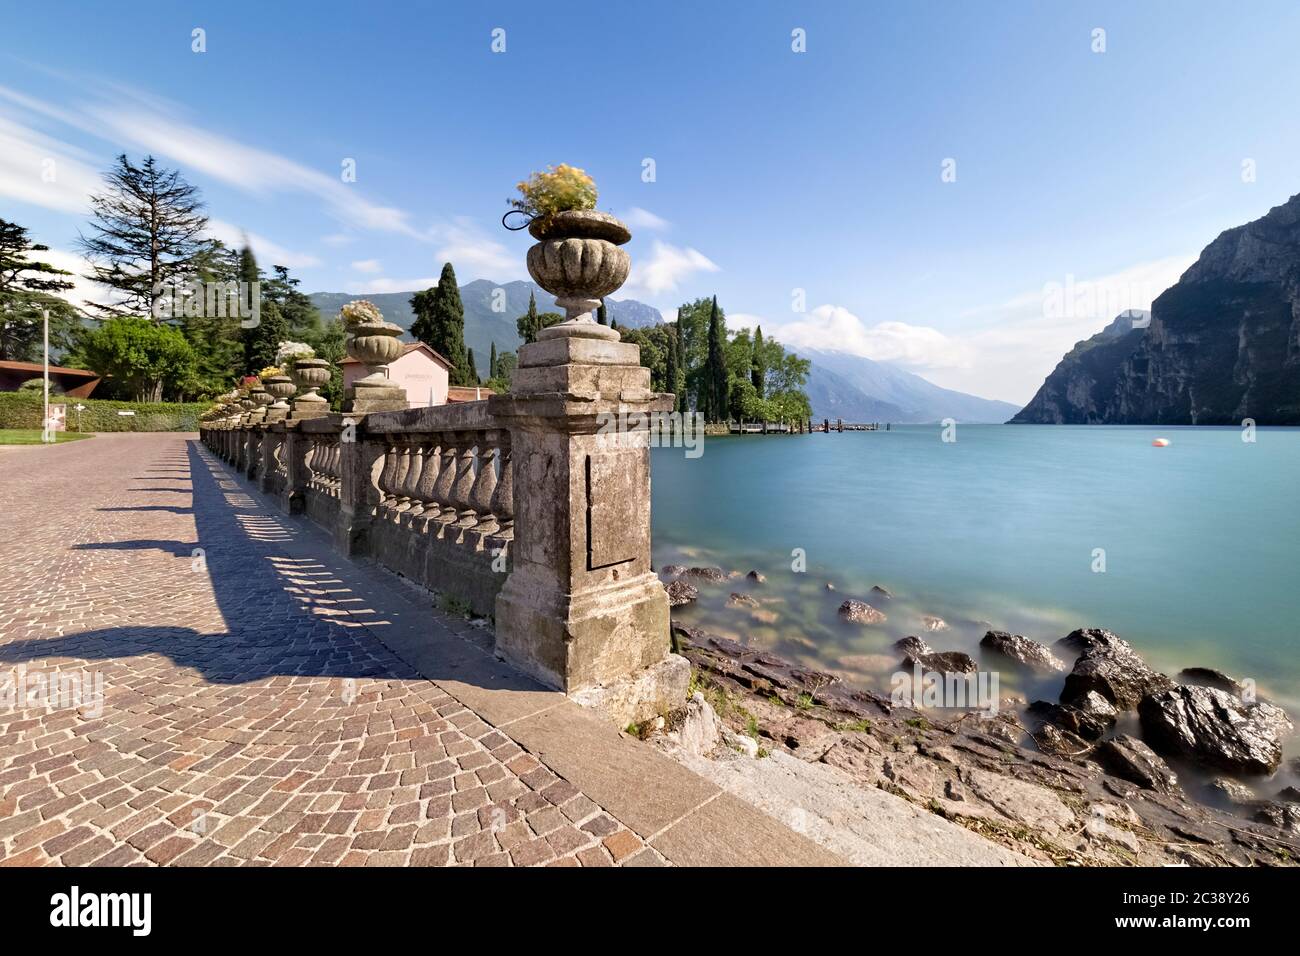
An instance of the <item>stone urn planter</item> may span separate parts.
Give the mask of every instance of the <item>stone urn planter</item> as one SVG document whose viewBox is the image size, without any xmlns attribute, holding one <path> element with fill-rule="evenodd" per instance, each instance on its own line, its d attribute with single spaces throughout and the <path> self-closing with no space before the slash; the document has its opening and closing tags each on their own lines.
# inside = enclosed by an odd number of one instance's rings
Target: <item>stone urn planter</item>
<svg viewBox="0 0 1300 956">
<path fill-rule="evenodd" d="M 538 332 L 538 339 L 572 336 L 619 340 L 618 332 L 595 322 L 591 314 L 603 298 L 621 287 L 630 271 L 630 257 L 621 247 L 631 239 L 627 226 L 611 215 L 591 210 L 568 210 L 534 220 L 527 229 L 537 242 L 527 252 L 527 266 L 530 274 L 541 287 L 555 296 L 557 303 L 566 310 L 566 321 Z"/>
<path fill-rule="evenodd" d="M 291 377 L 299 392 L 293 403 L 295 408 L 302 406 L 324 406 L 328 404 L 326 400 L 318 394 L 318 390 L 329 382 L 331 375 L 330 363 L 322 359 L 312 358 L 295 361 L 291 371 Z"/>
<path fill-rule="evenodd" d="M 273 407 L 288 409 L 287 399 L 295 394 L 296 388 L 291 378 L 286 374 L 270 376 L 262 380 L 262 388 L 275 399 Z"/>
<path fill-rule="evenodd" d="M 401 328 L 393 323 L 382 322 L 371 324 L 360 324 L 349 327 L 349 337 L 346 347 L 349 357 L 375 369 L 371 374 L 355 382 L 353 386 L 366 386 L 389 387 L 387 364 L 401 356 L 403 347 L 398 337 L 402 334 Z"/>
<path fill-rule="evenodd" d="M 249 400 L 253 402 L 252 408 L 262 407 L 268 405 L 273 401 L 273 396 L 260 384 L 252 387 L 249 394 Z"/>
</svg>

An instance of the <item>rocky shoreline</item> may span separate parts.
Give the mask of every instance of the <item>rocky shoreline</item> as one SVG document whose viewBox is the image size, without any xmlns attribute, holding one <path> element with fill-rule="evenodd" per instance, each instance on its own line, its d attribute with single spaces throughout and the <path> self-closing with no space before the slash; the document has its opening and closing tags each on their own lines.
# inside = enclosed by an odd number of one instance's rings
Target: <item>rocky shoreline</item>
<svg viewBox="0 0 1300 956">
<path fill-rule="evenodd" d="M 1080 629 L 1049 647 L 1019 635 L 989 630 L 980 647 L 1007 660 L 1007 665 L 1066 674 L 1059 702 L 1006 700 L 989 712 L 913 706 L 914 701 L 851 686 L 836 675 L 812 669 L 685 624 L 673 624 L 674 644 L 693 666 L 695 695 L 686 709 L 640 729 L 641 734 L 693 759 L 760 760 L 776 753 L 835 770 L 859 787 L 882 789 L 1033 860 L 1058 865 L 1300 865 L 1300 794 L 1292 786 L 1264 799 L 1231 777 L 1272 774 L 1282 761 L 1281 743 L 1293 728 L 1285 713 L 1218 672 L 1191 668 L 1173 679 L 1150 668 L 1124 639 L 1102 629 Z M 959 651 L 935 651 L 920 637 L 907 637 L 896 645 L 901 666 L 974 677 L 975 661 Z M 1179 767 L 1194 765 L 1225 774 L 1208 788 L 1216 807 L 1194 798 L 1165 757 Z M 664 568 L 670 586 L 720 584 L 734 577 L 717 568 Z M 869 624 L 872 616 L 850 598 L 842 615 Z"/>
</svg>

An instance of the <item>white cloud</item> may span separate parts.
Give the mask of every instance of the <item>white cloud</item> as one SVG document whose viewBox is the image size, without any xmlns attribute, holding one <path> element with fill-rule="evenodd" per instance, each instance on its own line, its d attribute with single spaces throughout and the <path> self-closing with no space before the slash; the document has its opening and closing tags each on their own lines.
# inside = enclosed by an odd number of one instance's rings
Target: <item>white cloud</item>
<svg viewBox="0 0 1300 956">
<path fill-rule="evenodd" d="M 346 290 L 348 294 L 361 295 L 376 293 L 411 292 L 427 289 L 437 285 L 438 281 L 438 276 L 414 278 L 381 278 L 369 279 L 359 283 L 351 283 Z"/>
<path fill-rule="evenodd" d="M 281 265 L 293 269 L 299 269 L 317 266 L 322 263 L 316 256 L 291 250 L 259 234 L 245 231 L 230 223 L 217 219 L 209 219 L 207 233 L 210 237 L 218 239 L 231 248 L 242 248 L 246 242 L 250 245 L 261 267 L 268 272 L 272 265 Z"/>
<path fill-rule="evenodd" d="M 382 271 L 382 266 L 379 260 L 373 259 L 353 261 L 350 265 L 354 270 L 367 273 L 377 273 Z"/>
<path fill-rule="evenodd" d="M 321 237 L 321 242 L 330 246 L 342 246 L 355 241 L 355 237 L 342 233 L 333 233 Z"/>
<path fill-rule="evenodd" d="M 676 291 L 682 281 L 688 277 L 700 272 L 711 273 L 720 271 L 720 267 L 694 248 L 680 248 L 655 239 L 649 258 L 634 260 L 632 272 L 623 292 L 635 298 L 638 294 L 652 296 Z"/>
<path fill-rule="evenodd" d="M 510 251 L 502 242 L 486 235 L 474 221 L 463 217 L 447 223 L 437 224 L 429 229 L 428 237 L 437 244 L 434 255 L 438 268 L 444 262 L 452 262 L 457 271 L 457 280 L 462 283 L 480 278 L 496 281 L 509 281 L 528 278 L 523 257 Z"/>
<path fill-rule="evenodd" d="M 91 271 L 91 265 L 84 257 L 77 253 L 51 248 L 47 252 L 33 253 L 28 257 L 50 263 L 56 267 L 71 272 L 71 276 L 57 277 L 65 281 L 73 282 L 73 288 L 57 294 L 81 309 L 87 301 L 100 304 L 122 301 L 123 297 L 106 287 L 93 282 L 85 277 Z"/>
<path fill-rule="evenodd" d="M 632 229 L 645 229 L 657 231 L 669 229 L 669 222 L 649 211 L 639 207 L 630 207 L 622 216 L 623 221 Z"/>
<path fill-rule="evenodd" d="M 1153 260 L 1089 280 L 1065 277 L 997 305 L 970 309 L 963 317 L 988 317 L 981 327 L 950 332 L 893 320 L 869 323 L 842 306 L 824 305 L 790 320 L 774 320 L 753 315 L 728 314 L 729 326 L 763 326 L 764 332 L 791 346 L 844 351 L 905 367 L 942 386 L 1017 403 L 1027 402 L 1065 353 L 1079 341 L 1095 334 L 1125 309 L 1149 309 L 1152 300 L 1174 283 L 1196 256 L 1190 255 Z"/>
</svg>

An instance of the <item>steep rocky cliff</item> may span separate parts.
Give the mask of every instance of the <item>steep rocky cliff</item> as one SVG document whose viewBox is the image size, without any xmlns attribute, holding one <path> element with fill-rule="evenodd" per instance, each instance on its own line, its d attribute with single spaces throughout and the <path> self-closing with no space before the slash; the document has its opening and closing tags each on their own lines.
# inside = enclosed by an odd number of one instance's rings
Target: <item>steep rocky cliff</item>
<svg viewBox="0 0 1300 956">
<path fill-rule="evenodd" d="M 1094 337 L 1077 345 L 1049 376 L 1032 401 L 1010 421 L 1014 423 L 1237 424 L 1250 417 L 1260 424 L 1300 424 L 1300 198 L 1299 194 L 1256 221 L 1222 232 L 1173 286 L 1153 301 L 1149 327 L 1136 329 L 1127 312 Z"/>
</svg>

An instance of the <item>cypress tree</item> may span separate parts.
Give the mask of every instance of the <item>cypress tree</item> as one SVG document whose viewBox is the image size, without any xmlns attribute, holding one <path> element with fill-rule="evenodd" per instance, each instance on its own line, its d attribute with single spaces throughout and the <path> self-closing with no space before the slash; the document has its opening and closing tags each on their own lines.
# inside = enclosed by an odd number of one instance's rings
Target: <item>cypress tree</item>
<svg viewBox="0 0 1300 956">
<path fill-rule="evenodd" d="M 608 323 L 605 303 L 602 297 L 598 306 L 596 317 L 599 324 L 604 325 L 608 325 Z"/>
<path fill-rule="evenodd" d="M 728 412 L 728 377 L 725 359 L 725 335 L 723 321 L 719 313 L 716 296 L 712 300 L 709 323 L 708 354 L 706 364 L 704 385 L 707 395 L 706 420 L 717 422 L 725 419 Z"/>
<path fill-rule="evenodd" d="M 523 340 L 523 344 L 530 344 L 536 342 L 536 335 L 540 328 L 540 321 L 537 312 L 534 293 L 530 290 L 530 298 L 527 313 L 517 320 L 517 332 Z"/>
<path fill-rule="evenodd" d="M 263 368 L 273 364 L 281 342 L 288 339 L 288 329 L 282 313 L 274 301 L 263 298 L 260 305 L 259 323 L 251 328 L 242 328 L 244 352 L 244 375 L 255 375 Z M 250 283 L 261 281 L 261 272 L 250 247 L 246 245 L 240 252 L 239 263 L 239 282 Z"/>
<path fill-rule="evenodd" d="M 431 297 L 427 297 L 427 323 L 421 324 L 421 333 L 416 336 L 449 360 L 452 365 L 450 376 L 450 385 L 467 386 L 477 385 L 477 381 L 471 372 L 466 354 L 464 338 L 464 314 L 458 286 L 452 264 L 448 262 L 444 264 L 438 283 Z M 414 323 L 411 332 L 416 333 Z"/>
<path fill-rule="evenodd" d="M 760 325 L 756 329 L 752 349 L 751 380 L 757 394 L 760 399 L 764 397 L 764 389 L 765 369 L 763 363 L 763 339 Z"/>
<path fill-rule="evenodd" d="M 466 362 L 470 380 L 465 384 L 472 385 L 478 385 L 481 381 L 478 375 L 473 351 L 470 347 L 467 351 L 467 357 Z"/>
<path fill-rule="evenodd" d="M 488 379 L 490 380 L 496 378 L 498 373 L 498 360 L 495 342 L 493 339 L 491 346 Z"/>
<path fill-rule="evenodd" d="M 677 387 L 677 356 L 676 333 L 675 328 L 669 324 L 664 327 L 666 332 L 665 367 L 665 390 L 674 393 L 675 397 L 673 409 L 674 412 L 679 410 L 680 400 Z"/>
</svg>

